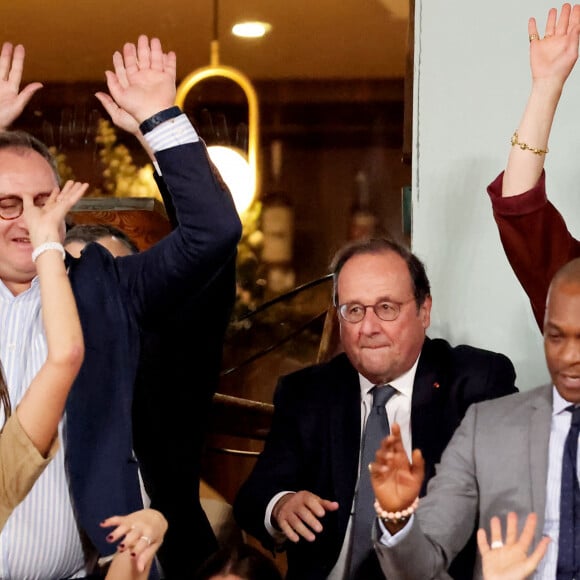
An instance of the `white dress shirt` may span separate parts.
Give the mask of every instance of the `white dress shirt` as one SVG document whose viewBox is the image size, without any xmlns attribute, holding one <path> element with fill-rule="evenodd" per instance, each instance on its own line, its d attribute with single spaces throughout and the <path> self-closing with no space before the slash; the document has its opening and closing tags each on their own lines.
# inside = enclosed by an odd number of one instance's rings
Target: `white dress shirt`
<svg viewBox="0 0 580 580">
<path fill-rule="evenodd" d="M 400 426 L 403 445 L 408 456 L 411 457 L 412 449 L 411 422 L 411 410 L 413 386 L 419 358 L 418 357 L 411 369 L 400 377 L 388 383 L 398 391 L 387 401 L 386 410 L 390 426 L 396 421 Z M 352 526 L 352 518 L 354 506 L 354 497 L 344 541 L 336 564 L 328 576 L 328 580 L 347 580 L 348 571 L 347 566 Z M 361 392 L 361 428 L 359 448 L 362 444 L 362 439 L 367 418 L 372 407 L 373 397 L 371 390 L 375 385 L 359 374 L 359 381 Z M 273 508 L 280 497 L 293 491 L 283 491 L 275 495 L 267 506 L 264 523 L 267 530 L 277 541 L 285 540 L 285 535 L 271 525 L 271 516 Z"/>
<path fill-rule="evenodd" d="M 540 580 L 546 578 L 556 578 L 558 552 L 561 479 L 562 462 L 566 438 L 571 424 L 572 414 L 565 410 L 571 403 L 563 399 L 553 386 L 553 405 L 549 445 L 548 470 L 544 519 L 543 535 L 551 538 L 547 551 L 538 568 L 533 578 Z M 580 467 L 579 461 L 576 468 Z"/>
</svg>

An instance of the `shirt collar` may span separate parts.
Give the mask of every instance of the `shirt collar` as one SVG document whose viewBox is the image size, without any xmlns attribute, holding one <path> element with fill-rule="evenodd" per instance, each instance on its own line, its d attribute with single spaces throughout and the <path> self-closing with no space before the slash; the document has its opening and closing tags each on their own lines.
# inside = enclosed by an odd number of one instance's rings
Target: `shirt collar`
<svg viewBox="0 0 580 580">
<path fill-rule="evenodd" d="M 402 375 L 393 380 L 388 383 L 398 391 L 398 393 L 410 398 L 412 397 L 413 386 L 419 359 L 419 355 L 411 368 Z M 361 396 L 364 397 L 376 385 L 372 383 L 365 377 L 359 373 L 359 379 L 361 391 Z"/>
<path fill-rule="evenodd" d="M 571 404 L 571 403 L 563 398 L 555 387 L 556 386 L 552 385 L 553 397 L 553 408 L 552 412 L 553 416 L 563 413 Z"/>
</svg>

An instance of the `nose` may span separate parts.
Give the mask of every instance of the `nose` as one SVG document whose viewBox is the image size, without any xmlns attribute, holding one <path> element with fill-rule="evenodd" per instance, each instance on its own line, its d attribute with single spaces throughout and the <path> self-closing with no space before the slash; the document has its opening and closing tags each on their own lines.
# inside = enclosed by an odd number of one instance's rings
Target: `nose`
<svg viewBox="0 0 580 580">
<path fill-rule="evenodd" d="M 567 363 L 565 364 L 571 365 L 575 364 L 580 367 L 580 339 L 575 339 L 573 340 L 567 340 L 564 345 L 561 352 L 561 359 Z"/>
<path fill-rule="evenodd" d="M 372 305 L 367 305 L 369 306 L 365 306 L 365 315 L 360 323 L 361 325 L 360 329 L 362 333 L 369 334 L 373 334 L 380 331 L 382 329 L 381 322 L 382 322 L 376 314 Z"/>
</svg>

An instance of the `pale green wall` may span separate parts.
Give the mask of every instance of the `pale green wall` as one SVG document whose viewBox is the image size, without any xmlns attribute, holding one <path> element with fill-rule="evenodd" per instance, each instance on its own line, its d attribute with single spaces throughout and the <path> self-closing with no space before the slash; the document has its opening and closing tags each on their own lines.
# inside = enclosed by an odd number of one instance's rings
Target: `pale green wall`
<svg viewBox="0 0 580 580">
<path fill-rule="evenodd" d="M 535 0 L 490 0 L 483 2 L 468 0 L 416 0 L 413 153 L 413 250 L 425 261 L 432 284 L 434 304 L 430 336 L 443 336 L 454 343 L 467 343 L 503 352 L 512 358 L 517 371 L 519 389 L 526 389 L 548 381 L 540 333 L 533 320 L 528 301 L 511 270 L 500 243 L 485 186 L 504 168 L 509 150 L 509 140 L 521 117 L 530 85 L 527 20 L 534 15 L 542 32 L 548 8 L 559 5 Z M 580 238 L 580 67 L 579 63 L 568 81 L 550 141 L 546 165 L 549 196 L 564 215 L 572 232 Z"/>
</svg>

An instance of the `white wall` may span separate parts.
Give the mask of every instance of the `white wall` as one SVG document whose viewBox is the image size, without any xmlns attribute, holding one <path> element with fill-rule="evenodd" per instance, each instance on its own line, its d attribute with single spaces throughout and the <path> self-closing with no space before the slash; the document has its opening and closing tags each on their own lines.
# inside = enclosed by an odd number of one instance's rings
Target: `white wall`
<svg viewBox="0 0 580 580">
<path fill-rule="evenodd" d="M 532 316 L 528 300 L 511 270 L 500 243 L 486 187 L 505 166 L 510 145 L 509 140 L 521 117 L 530 86 L 527 20 L 534 15 L 542 32 L 548 8 L 559 5 L 539 0 L 416 0 L 415 43 L 413 157 L 413 250 L 425 261 L 432 286 L 434 305 L 430 336 L 444 336 L 453 343 L 467 343 L 506 353 L 512 360 L 517 370 L 519 389 L 527 389 L 549 380 L 544 361 L 541 335 Z M 580 236 L 580 63 L 569 79 L 553 129 L 546 161 L 548 195 L 565 217 L 570 230 Z"/>
</svg>

